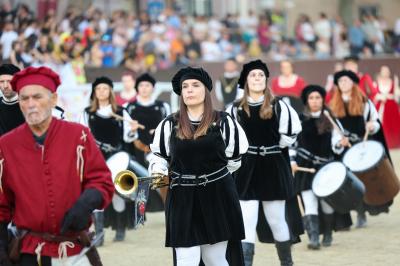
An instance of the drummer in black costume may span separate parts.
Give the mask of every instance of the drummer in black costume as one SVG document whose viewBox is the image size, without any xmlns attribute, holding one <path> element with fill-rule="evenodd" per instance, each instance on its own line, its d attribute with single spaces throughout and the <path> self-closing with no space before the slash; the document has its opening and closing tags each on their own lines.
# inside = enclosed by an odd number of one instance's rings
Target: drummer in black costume
<svg viewBox="0 0 400 266">
<path fill-rule="evenodd" d="M 92 91 L 90 97 L 90 105 L 84 111 L 80 119 L 80 123 L 89 127 L 105 159 L 107 159 L 114 154 L 122 149 L 123 142 L 132 142 L 137 136 L 138 122 L 130 119 L 128 112 L 123 108 L 116 105 L 115 96 L 113 92 L 113 82 L 108 78 L 103 76 L 96 79 L 92 85 Z M 125 237 L 125 229 L 133 227 L 134 220 L 133 215 L 134 205 L 130 202 L 126 202 L 118 196 L 114 194 L 113 202 L 105 211 L 105 217 L 102 212 L 95 212 L 95 229 L 97 234 L 103 233 L 103 226 L 107 227 L 111 225 L 116 232 L 114 241 L 123 241 Z M 118 120 L 112 115 L 115 114 L 125 119 L 123 120 Z M 100 244 L 102 246 L 103 239 Z"/>
<path fill-rule="evenodd" d="M 213 109 L 211 100 L 212 80 L 206 71 L 201 68 L 186 67 L 178 71 L 172 79 L 173 89 L 176 94 L 180 96 L 180 107 L 179 111 L 169 116 L 160 123 L 155 132 L 154 142 L 149 146 L 155 155 L 150 159 L 149 173 L 168 175 L 170 184 L 166 201 L 166 247 L 174 247 L 174 264 L 180 266 L 198 266 L 201 258 L 205 265 L 243 265 L 243 260 L 240 243 L 244 236 L 244 230 L 242 216 L 237 192 L 231 173 L 240 167 L 241 155 L 246 152 L 248 145 L 246 137 L 241 127 L 225 112 L 218 112 Z"/>
<path fill-rule="evenodd" d="M 329 112 L 324 103 L 326 93 L 325 89 L 318 85 L 308 85 L 302 90 L 301 98 L 305 107 L 304 112 L 299 116 L 302 123 L 302 130 L 297 139 L 297 143 L 295 159 L 292 162 L 292 168 L 295 173 L 295 188 L 297 193 L 301 195 L 304 206 L 304 213 L 303 220 L 304 226 L 308 234 L 310 241 L 308 245 L 309 249 L 320 249 L 319 236 L 320 227 L 323 231 L 323 235 L 322 246 L 330 246 L 332 241 L 332 231 L 339 222 L 335 224 L 335 218 L 342 219 L 342 223 L 341 227 L 346 227 L 351 225 L 351 219 L 349 214 L 343 215 L 335 214 L 334 209 L 323 200 L 319 200 L 311 189 L 312 183 L 315 173 L 303 171 L 298 171 L 298 166 L 318 170 L 324 165 L 333 160 L 333 152 L 340 154 L 343 150 L 343 146 L 349 146 L 348 138 L 343 137 L 333 126 L 324 112 Z M 336 120 L 331 120 L 337 124 L 337 128 L 341 127 L 340 123 Z M 331 119 L 334 116 L 330 114 Z"/>
<path fill-rule="evenodd" d="M 135 88 L 137 92 L 136 101 L 127 105 L 126 108 L 131 117 L 132 117 L 145 127 L 142 129 L 138 129 L 139 136 L 134 142 L 135 150 L 134 154 L 138 162 L 144 166 L 148 167 L 148 159 L 151 155 L 149 146 L 152 142 L 155 129 L 160 122 L 171 113 L 169 104 L 162 101 L 153 99 L 153 92 L 156 81 L 152 76 L 146 73 L 138 77 L 135 84 Z M 163 202 L 165 202 L 166 192 L 167 191 L 164 187 L 159 190 Z M 150 198 L 147 204 L 151 205 Z M 150 197 L 152 198 L 152 191 L 150 191 Z"/>
<path fill-rule="evenodd" d="M 352 144 L 362 141 L 364 135 L 367 129 L 370 136 L 376 134 L 380 129 L 380 124 L 378 120 L 378 114 L 373 103 L 364 96 L 358 85 L 359 83 L 359 77 L 352 71 L 345 70 L 334 73 L 334 83 L 337 87 L 333 94 L 332 98 L 330 102 L 330 107 L 333 113 L 341 123 L 350 142 Z M 361 206 L 357 211 L 357 221 L 356 228 L 365 227 L 366 223 L 365 206 Z M 381 208 L 374 208 L 378 213 L 382 211 L 388 212 L 387 206 L 381 206 Z"/>
<path fill-rule="evenodd" d="M 303 233 L 301 216 L 295 194 L 289 156 L 287 147 L 295 142 L 297 136 L 301 131 L 301 126 L 298 115 L 294 109 L 282 101 L 273 98 L 270 90 L 267 86 L 267 80 L 269 76 L 269 71 L 265 63 L 259 60 L 255 60 L 244 65 L 240 76 L 239 83 L 240 88 L 244 89 L 244 95 L 240 102 L 236 102 L 226 111 L 236 118 L 246 133 L 249 143 L 249 148 L 242 160 L 242 166 L 236 174 L 236 186 L 239 193 L 245 226 L 246 239 L 242 241 L 245 265 L 252 265 L 256 232 L 256 225 L 260 242 L 275 242 L 281 265 L 293 265 L 291 250 L 292 243 L 299 241 L 299 235 Z"/>
</svg>

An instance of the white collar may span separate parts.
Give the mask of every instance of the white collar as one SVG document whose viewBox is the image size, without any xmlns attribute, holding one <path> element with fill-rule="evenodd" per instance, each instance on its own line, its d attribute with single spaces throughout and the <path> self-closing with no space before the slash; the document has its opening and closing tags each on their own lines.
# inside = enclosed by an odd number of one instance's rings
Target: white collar
<svg viewBox="0 0 400 266">
<path fill-rule="evenodd" d="M 341 96 L 344 102 L 349 102 L 351 100 L 351 96 L 349 96 L 342 94 Z"/>
<path fill-rule="evenodd" d="M 321 113 L 321 109 L 320 111 L 314 112 L 310 112 L 311 116 L 314 118 L 320 117 Z"/>
<path fill-rule="evenodd" d="M 111 104 L 109 104 L 109 105 L 101 107 L 99 107 L 99 109 L 95 112 L 99 115 L 103 117 L 111 117 L 112 109 Z"/>
<path fill-rule="evenodd" d="M 247 98 L 248 103 L 254 103 L 252 104 L 261 103 L 264 101 L 264 95 L 262 96 L 257 100 L 255 100 L 249 96 Z"/>
<path fill-rule="evenodd" d="M 3 94 L 2 100 L 3 98 L 3 102 L 10 104 L 14 104 L 14 103 L 18 102 L 18 96 L 16 93 L 16 95 L 11 98 L 12 99 L 6 98 Z"/>
<path fill-rule="evenodd" d="M 200 122 L 203 116 L 203 113 L 199 118 L 195 118 L 191 116 L 189 112 L 187 112 L 189 119 L 191 122 Z"/>
</svg>

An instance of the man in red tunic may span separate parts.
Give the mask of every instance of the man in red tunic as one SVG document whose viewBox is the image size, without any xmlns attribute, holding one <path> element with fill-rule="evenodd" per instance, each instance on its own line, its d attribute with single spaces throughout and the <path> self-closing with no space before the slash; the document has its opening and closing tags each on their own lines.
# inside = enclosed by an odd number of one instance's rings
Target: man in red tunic
<svg viewBox="0 0 400 266">
<path fill-rule="evenodd" d="M 78 124 L 59 120 L 52 116 L 52 108 L 56 105 L 57 97 L 56 90 L 60 83 L 58 75 L 48 68 L 44 67 L 35 68 L 30 67 L 14 75 L 11 82 L 12 88 L 19 94 L 20 106 L 26 122 L 11 132 L 0 138 L 0 265 L 9 265 L 7 237 L 7 224 L 12 221 L 23 235 L 20 252 L 20 265 L 39 265 L 46 266 L 60 260 L 68 264 L 81 265 L 91 265 L 86 257 L 79 255 L 83 247 L 80 236 L 89 228 L 91 214 L 94 209 L 102 209 L 110 203 L 114 190 L 110 172 L 88 128 Z"/>
<path fill-rule="evenodd" d="M 373 100 L 375 96 L 378 91 L 375 85 L 374 85 L 372 77 L 367 73 L 363 73 L 359 71 L 359 58 L 356 56 L 349 56 L 344 58 L 343 65 L 345 70 L 349 70 L 354 72 L 355 73 L 356 73 L 359 78 L 359 86 L 365 96 L 366 96 L 370 99 Z"/>
</svg>

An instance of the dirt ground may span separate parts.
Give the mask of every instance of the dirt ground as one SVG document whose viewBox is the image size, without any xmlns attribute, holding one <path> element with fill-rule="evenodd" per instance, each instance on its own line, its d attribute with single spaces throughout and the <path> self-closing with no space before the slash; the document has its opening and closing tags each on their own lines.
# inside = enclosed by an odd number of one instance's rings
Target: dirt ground
<svg viewBox="0 0 400 266">
<path fill-rule="evenodd" d="M 306 245 L 308 241 L 305 235 L 302 236 L 302 242 L 293 247 L 293 258 L 296 265 L 358 265 L 369 266 L 392 265 L 400 265 L 400 196 L 397 196 L 389 214 L 382 214 L 378 216 L 368 217 L 368 224 L 367 228 L 357 229 L 352 227 L 350 231 L 334 233 L 333 246 L 316 251 L 309 251 Z M 144 265 L 150 266 L 157 265 L 172 265 L 172 250 L 164 247 L 164 213 L 147 213 L 148 220 L 144 226 L 136 230 L 128 231 L 126 241 L 121 243 L 112 242 L 115 233 L 107 229 L 105 244 L 99 251 L 105 265 L 121 266 Z M 266 265 L 280 265 L 274 245 L 257 243 L 254 266 Z M 397 175 L 400 175 L 400 150 L 392 152 Z M 355 217 L 353 212 L 353 222 Z"/>
</svg>

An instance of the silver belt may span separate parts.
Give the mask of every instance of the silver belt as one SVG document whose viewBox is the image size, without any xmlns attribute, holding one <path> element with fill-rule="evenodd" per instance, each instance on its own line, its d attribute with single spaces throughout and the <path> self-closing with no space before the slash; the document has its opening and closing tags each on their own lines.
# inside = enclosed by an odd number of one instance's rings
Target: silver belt
<svg viewBox="0 0 400 266">
<path fill-rule="evenodd" d="M 266 156 L 264 155 L 272 154 L 281 153 L 281 149 L 278 144 L 273 146 L 249 146 L 247 152 L 247 153 L 255 155 Z"/>
<path fill-rule="evenodd" d="M 171 174 L 170 188 L 172 188 L 176 186 L 205 186 L 209 183 L 216 181 L 223 178 L 229 174 L 228 168 L 224 167 L 216 171 L 209 174 L 196 175 L 186 174 L 182 174 L 172 171 Z"/>
</svg>

